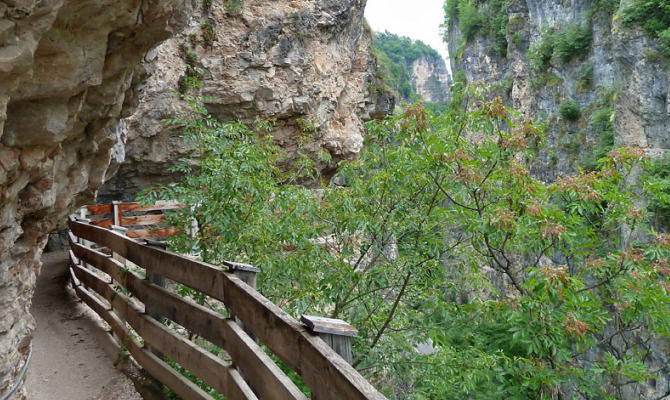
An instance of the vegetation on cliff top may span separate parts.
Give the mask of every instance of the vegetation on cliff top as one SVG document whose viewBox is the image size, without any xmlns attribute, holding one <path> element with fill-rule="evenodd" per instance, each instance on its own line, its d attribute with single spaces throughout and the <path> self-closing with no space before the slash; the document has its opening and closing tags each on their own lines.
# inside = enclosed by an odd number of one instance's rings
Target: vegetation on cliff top
<svg viewBox="0 0 670 400">
<path fill-rule="evenodd" d="M 670 3 L 666 0 L 633 0 L 627 7 L 622 10 L 622 17 L 624 24 L 628 26 L 639 25 L 649 34 L 653 37 L 658 40 L 662 51 L 665 56 L 670 58 Z"/>
<path fill-rule="evenodd" d="M 444 7 L 445 11 L 445 26 L 452 27 L 457 23 L 460 30 L 466 41 L 474 38 L 477 34 L 493 38 L 494 42 L 493 48 L 498 56 L 506 58 L 508 41 L 507 40 L 507 27 L 508 23 L 507 6 L 508 2 L 505 0 L 446 0 Z"/>
<path fill-rule="evenodd" d="M 649 370 L 647 338 L 670 337 L 670 267 L 670 237 L 649 231 L 649 240 L 638 243 L 621 234 L 623 227 L 645 229 L 649 213 L 639 205 L 640 192 L 625 181 L 635 166 L 647 163 L 643 153 L 630 149 L 614 150 L 598 161 L 598 170 L 565 177 L 547 186 L 531 176 L 528 165 L 542 146 L 543 132 L 522 116 L 503 106 L 500 99 L 485 101 L 480 93 L 467 89 L 451 111 L 436 119 L 414 104 L 400 116 L 369 124 L 369 139 L 359 161 L 339 163 L 339 177 L 345 186 L 323 186 L 318 192 L 294 184 L 293 172 L 280 172 L 275 162 L 282 157 L 262 122 L 251 128 L 238 123 L 219 123 L 200 108 L 194 116 L 170 121 L 183 127 L 201 158 L 198 165 L 179 164 L 185 180 L 156 190 L 147 197 L 176 199 L 187 206 L 171 217 L 182 234 L 170 242 L 176 250 L 199 253 L 203 260 L 217 264 L 224 259 L 251 263 L 261 268 L 259 291 L 294 315 L 309 313 L 346 319 L 360 330 L 354 349 L 356 367 L 392 398 L 433 399 L 553 398 L 557 395 L 615 399 L 617 390 L 652 379 L 658 371 Z M 429 352 L 416 352 L 417 345 L 431 342 Z M 641 187 L 647 195 L 659 188 L 657 184 Z M 194 219 L 202 229 L 189 236 Z"/>
<path fill-rule="evenodd" d="M 378 73 L 382 81 L 389 85 L 394 92 L 404 101 L 409 102 L 418 100 L 420 96 L 416 92 L 411 84 L 411 72 L 410 68 L 415 61 L 421 58 L 440 59 L 441 57 L 437 51 L 419 40 L 414 40 L 387 32 L 375 34 L 373 44 L 375 54 L 378 60 Z"/>
</svg>

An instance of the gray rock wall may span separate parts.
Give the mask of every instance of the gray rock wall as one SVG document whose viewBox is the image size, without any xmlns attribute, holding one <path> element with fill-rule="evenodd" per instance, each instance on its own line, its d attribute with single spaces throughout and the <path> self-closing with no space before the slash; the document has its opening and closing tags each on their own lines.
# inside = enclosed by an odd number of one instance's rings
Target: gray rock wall
<svg viewBox="0 0 670 400">
<path fill-rule="evenodd" d="M 660 57 L 658 45 L 640 29 L 623 27 L 619 19 L 594 7 L 590 0 L 557 1 L 553 0 L 513 0 L 508 3 L 507 56 L 503 58 L 496 54 L 492 38 L 479 35 L 462 46 L 462 36 L 457 23 L 449 29 L 449 48 L 452 55 L 452 71 L 463 71 L 468 83 L 481 82 L 494 89 L 493 93 L 502 95 L 508 104 L 538 120 L 548 122 L 548 150 L 541 153 L 533 171 L 535 175 L 548 182 L 565 175 L 575 173 L 583 159 L 591 154 L 598 140 L 596 133 L 590 126 L 594 112 L 603 107 L 604 98 L 614 111 L 611 115 L 615 147 L 625 146 L 642 148 L 652 157 L 664 156 L 670 148 L 670 69 L 666 60 Z M 588 54 L 582 59 L 577 58 L 567 62 L 552 60 L 546 72 L 534 73 L 530 67 L 529 49 L 541 40 L 544 30 L 553 28 L 558 30 L 586 23 L 592 29 L 592 38 Z M 645 362 L 660 378 L 645 383 L 626 385 L 622 392 L 623 399 L 661 399 L 670 391 L 670 361 L 667 341 L 661 340 L 646 343 L 633 333 L 626 337 L 629 343 L 616 343 L 624 352 L 627 345 L 648 346 L 652 351 Z M 560 114 L 560 104 L 567 100 L 575 101 L 582 114 L 576 121 L 569 121 Z M 583 79 L 585 67 L 591 69 L 589 85 Z"/>
<path fill-rule="evenodd" d="M 122 129 L 119 118 L 130 115 L 134 67 L 148 49 L 167 37 L 184 16 L 189 5 L 182 0 L 1 0 L 0 5 L 0 397 L 13 387 L 28 355 L 34 323 L 29 311 L 36 276 L 40 269 L 40 256 L 49 232 L 64 222 L 66 216 L 78 206 L 93 199 L 96 189 L 101 185 L 115 145 L 119 142 Z M 13 398 L 24 398 L 20 389 Z"/>
<path fill-rule="evenodd" d="M 106 199 L 130 199 L 140 190 L 154 183 L 171 181 L 178 179 L 166 170 L 188 151 L 178 130 L 168 129 L 161 120 L 174 115 L 188 115 L 189 107 L 173 91 L 183 85 L 189 64 L 201 70 L 201 90 L 189 89 L 189 95 L 206 97 L 204 104 L 212 114 L 222 120 L 238 120 L 249 123 L 259 119 L 276 121 L 273 136 L 286 152 L 288 163 L 295 159 L 301 124 L 307 123 L 319 129 L 316 138 L 304 146 L 304 151 L 313 155 L 320 151 L 328 151 L 333 159 L 332 163 L 316 162 L 326 177 L 332 173 L 338 160 L 356 158 L 363 144 L 364 122 L 392 111 L 394 103 L 390 93 L 376 90 L 376 62 L 370 51 L 372 35 L 363 28 L 364 0 L 280 0 L 245 2 L 239 14 L 228 12 L 221 2 L 214 2 L 208 7 L 200 4 L 191 16 L 188 26 L 176 36 L 150 52 L 142 66 L 145 81 L 139 88 L 139 108 L 127 121 L 126 161 L 119 166 L 117 175 L 107 182 L 100 194 Z"/>
<path fill-rule="evenodd" d="M 482 82 L 486 85 L 502 87 L 499 91 L 510 105 L 549 124 L 548 144 L 551 151 L 543 153 L 534 172 L 548 182 L 559 176 L 574 172 L 582 159 L 591 151 L 598 139 L 588 125 L 605 92 L 611 96 L 614 109 L 614 137 L 616 146 L 634 146 L 644 148 L 650 156 L 658 156 L 666 152 L 670 143 L 670 71 L 665 60 L 661 57 L 656 43 L 639 28 L 630 29 L 622 26 L 620 19 L 597 9 L 590 0 L 561 1 L 543 0 L 515 0 L 508 3 L 507 57 L 501 59 L 493 50 L 493 38 L 478 36 L 461 48 L 462 36 L 457 26 L 451 27 L 448 35 L 450 54 L 460 56 L 452 58 L 452 70 L 464 72 L 468 83 Z M 531 71 L 528 50 L 541 39 L 543 31 L 549 28 L 561 29 L 580 24 L 590 25 L 593 37 L 588 55 L 583 59 L 576 59 L 566 63 L 552 61 L 546 73 L 536 74 Z M 560 117 L 559 106 L 565 100 L 577 101 L 582 115 L 577 121 L 568 121 Z M 591 83 L 586 86 L 579 82 L 585 67 L 592 68 Z"/>
<path fill-rule="evenodd" d="M 440 57 L 428 57 L 424 56 L 419 58 L 412 63 L 411 68 L 411 85 L 420 96 L 426 101 L 441 104 L 445 103 L 449 98 L 450 77 L 444 60 Z"/>
</svg>

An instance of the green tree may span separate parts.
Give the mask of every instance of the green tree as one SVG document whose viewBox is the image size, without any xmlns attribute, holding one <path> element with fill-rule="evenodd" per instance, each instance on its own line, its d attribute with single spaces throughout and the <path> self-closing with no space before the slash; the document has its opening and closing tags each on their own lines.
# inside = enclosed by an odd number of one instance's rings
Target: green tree
<svg viewBox="0 0 670 400">
<path fill-rule="evenodd" d="M 206 114 L 170 121 L 183 126 L 193 142 L 200 162 L 177 167 L 186 172 L 184 181 L 155 190 L 147 196 L 175 199 L 186 205 L 172 219 L 182 234 L 171 242 L 178 250 L 199 253 L 204 260 L 215 263 L 224 259 L 249 262 L 261 268 L 259 290 L 294 316 L 307 312 L 346 319 L 361 331 L 354 348 L 355 365 L 390 397 L 421 399 L 485 399 L 620 398 L 621 391 L 669 370 L 650 371 L 650 341 L 670 337 L 669 236 L 651 232 L 648 242 L 634 243 L 621 233 L 645 228 L 647 212 L 639 206 L 639 191 L 625 182 L 636 165 L 646 163 L 643 152 L 619 148 L 601 159 L 598 170 L 566 177 L 546 185 L 531 176 L 528 166 L 544 141 L 542 132 L 530 121 L 502 105 L 502 100 L 487 101 L 472 88 L 456 96 L 461 106 L 434 119 L 416 104 L 397 117 L 369 124 L 367 145 L 359 160 L 339 164 L 339 176 L 346 186 L 324 186 L 315 191 L 294 184 L 293 174 L 280 171 L 274 163 L 282 154 L 264 130 L 235 123 L 221 123 Z M 432 343 L 432 352 L 420 353 L 415 349 L 422 343 Z"/>
</svg>

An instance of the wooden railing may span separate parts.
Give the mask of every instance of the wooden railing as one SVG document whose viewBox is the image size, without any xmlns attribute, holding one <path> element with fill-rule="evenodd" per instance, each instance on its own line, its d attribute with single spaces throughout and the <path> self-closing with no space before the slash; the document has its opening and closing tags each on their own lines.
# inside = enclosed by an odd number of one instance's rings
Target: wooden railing
<svg viewBox="0 0 670 400">
<path fill-rule="evenodd" d="M 103 226 L 113 227 L 113 222 L 121 222 L 122 216 L 116 216 L 117 221 L 96 222 L 74 217 L 69 218 L 71 271 L 74 288 L 78 296 L 108 323 L 120 342 L 135 360 L 151 375 L 184 399 L 212 399 L 208 394 L 165 362 L 165 356 L 229 399 L 303 399 L 307 398 L 277 365 L 261 346 L 266 348 L 287 366 L 301 376 L 313 399 L 385 399 L 380 393 L 318 336 L 267 299 L 233 272 L 237 263 L 225 263 L 225 269 L 142 243 L 138 240 Z M 182 297 L 144 278 L 128 265 L 142 268 L 146 276 L 158 275 L 196 290 L 222 303 L 229 314 L 227 316 Z M 197 343 L 165 325 L 165 318 L 226 352 L 226 357 L 215 356 L 204 348 L 202 339 Z M 140 336 L 145 343 L 137 342 Z"/>
</svg>

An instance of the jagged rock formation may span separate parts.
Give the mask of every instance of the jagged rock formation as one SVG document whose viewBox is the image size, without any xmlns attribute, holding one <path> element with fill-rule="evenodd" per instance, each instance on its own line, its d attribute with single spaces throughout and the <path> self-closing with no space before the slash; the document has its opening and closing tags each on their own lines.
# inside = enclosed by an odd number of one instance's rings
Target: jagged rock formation
<svg viewBox="0 0 670 400">
<path fill-rule="evenodd" d="M 501 12 L 506 14 L 504 34 L 497 37 L 485 28 L 491 17 L 479 25 L 480 31 L 472 34 L 472 25 L 461 31 L 460 21 L 456 17 L 450 25 L 448 35 L 452 66 L 456 78 L 471 83 L 481 82 L 492 88 L 494 95 L 502 95 L 508 104 L 537 120 L 547 122 L 548 134 L 548 150 L 541 153 L 532 172 L 546 182 L 574 173 L 578 167 L 593 168 L 596 158 L 613 147 L 625 146 L 642 148 L 652 157 L 662 156 L 670 149 L 670 69 L 657 42 L 638 27 L 626 27 L 615 15 L 628 2 L 601 2 L 582 0 L 567 2 L 547 0 L 513 0 L 505 3 L 501 11 L 491 11 L 490 4 L 479 9 L 494 13 Z M 652 341 L 642 345 L 650 351 L 646 364 L 660 377 L 649 384 L 633 384 L 624 387 L 619 395 L 627 399 L 660 399 L 670 393 L 670 361 L 667 341 Z M 630 342 L 638 345 L 641 341 L 631 333 Z M 623 349 L 627 344 L 615 343 Z M 570 31 L 570 35 L 560 36 Z"/>
<path fill-rule="evenodd" d="M 188 114 L 189 107 L 173 90 L 179 89 L 195 96 L 204 96 L 204 105 L 216 117 L 222 120 L 239 120 L 248 124 L 258 119 L 275 121 L 273 137 L 286 152 L 289 164 L 299 150 L 297 137 L 306 125 L 319 131 L 302 149 L 312 155 L 324 150 L 329 153 L 334 162 L 328 163 L 316 160 L 327 178 L 338 160 L 355 158 L 362 148 L 364 131 L 363 122 L 393 111 L 394 101 L 390 94 L 376 87 L 376 60 L 371 54 L 371 33 L 363 28 L 364 0 L 294 1 L 283 0 L 271 2 L 244 2 L 238 10 L 232 10 L 223 3 L 201 4 L 191 16 L 190 25 L 176 36 L 150 52 L 142 66 L 146 81 L 139 88 L 139 108 L 127 121 L 126 161 L 119 166 L 119 172 L 103 188 L 101 195 L 110 199 L 129 198 L 150 184 L 175 180 L 166 169 L 188 151 L 179 130 L 169 129 L 161 120 L 170 116 Z M 202 86 L 201 90 L 188 86 L 190 77 L 196 77 Z"/>
<path fill-rule="evenodd" d="M 2 0 L 0 4 L 0 396 L 5 395 L 15 384 L 29 352 L 34 322 L 29 312 L 36 277 L 40 268 L 40 256 L 49 232 L 64 222 L 66 216 L 84 202 L 91 201 L 97 188 L 102 184 L 113 147 L 120 139 L 119 118 L 131 114 L 133 70 L 147 50 L 170 35 L 172 30 L 186 14 L 188 6 L 183 0 L 123 0 L 119 1 L 65 0 Z M 24 398 L 21 389 L 12 398 Z"/>
<path fill-rule="evenodd" d="M 411 84 L 417 94 L 421 96 L 425 101 L 434 103 L 443 104 L 449 99 L 449 95 L 450 77 L 444 59 L 440 57 L 423 56 L 413 61 L 411 65 Z"/>
</svg>

